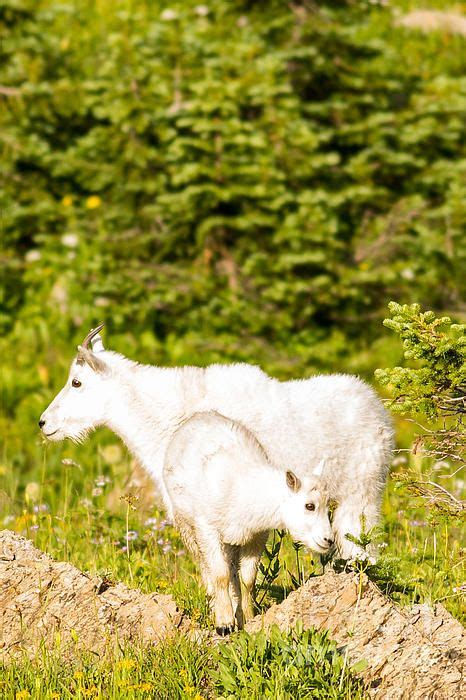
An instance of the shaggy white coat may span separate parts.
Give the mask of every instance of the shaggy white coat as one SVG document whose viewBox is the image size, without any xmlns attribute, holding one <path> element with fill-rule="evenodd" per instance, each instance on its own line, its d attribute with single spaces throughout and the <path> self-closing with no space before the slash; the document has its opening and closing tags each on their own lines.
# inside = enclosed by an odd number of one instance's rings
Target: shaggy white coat
<svg viewBox="0 0 466 700">
<path fill-rule="evenodd" d="M 173 517 L 172 505 L 164 482 L 163 467 L 167 448 L 177 428 L 194 414 L 201 412 L 216 412 L 244 426 L 262 447 L 270 464 L 284 471 L 291 470 L 300 478 L 313 474 L 319 465 L 331 496 L 338 503 L 332 524 L 337 546 L 342 557 L 349 558 L 358 554 L 360 549 L 345 537 L 346 533 L 359 536 L 363 514 L 368 528 L 376 524 L 392 449 L 393 433 L 390 419 L 380 400 L 371 388 L 355 376 L 334 374 L 302 380 L 282 382 L 270 377 L 257 367 L 248 364 L 214 365 L 205 368 L 187 367 L 170 369 L 138 364 L 116 353 L 104 350 L 98 338 L 99 353 L 81 349 L 79 359 L 72 363 L 68 381 L 41 417 L 42 431 L 51 440 L 71 439 L 82 440 L 90 430 L 104 424 L 118 434 L 155 480 L 164 501 L 169 517 Z M 80 387 L 72 386 L 72 379 L 80 381 Z"/>
<path fill-rule="evenodd" d="M 212 599 L 217 630 L 221 633 L 232 632 L 236 618 L 239 627 L 253 615 L 253 591 L 259 559 L 270 528 L 287 529 L 296 541 L 302 542 L 317 552 L 327 552 L 334 542 L 328 511 L 328 494 L 320 477 L 309 476 L 299 479 L 292 473 L 277 469 L 270 464 L 262 447 L 250 433 L 237 423 L 215 413 L 198 413 L 184 423 L 174 434 L 166 452 L 163 476 L 173 510 L 174 522 L 188 548 L 200 561 L 203 580 Z"/>
</svg>

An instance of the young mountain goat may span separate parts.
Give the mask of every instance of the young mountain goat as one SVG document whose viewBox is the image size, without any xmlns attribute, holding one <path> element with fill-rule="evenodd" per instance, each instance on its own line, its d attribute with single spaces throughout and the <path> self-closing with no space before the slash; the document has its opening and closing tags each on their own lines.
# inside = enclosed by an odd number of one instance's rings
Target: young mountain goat
<svg viewBox="0 0 466 700">
<path fill-rule="evenodd" d="M 330 497 L 338 503 L 331 523 L 339 555 L 347 559 L 362 553 L 345 535 L 360 536 L 362 514 L 368 528 L 376 524 L 392 448 L 392 426 L 388 415 L 379 399 L 370 387 L 354 376 L 337 374 L 284 382 L 271 378 L 257 367 L 245 364 L 217 365 L 201 368 L 187 366 L 173 369 L 138 364 L 116 353 L 105 350 L 98 334 L 101 326 L 88 334 L 71 366 L 68 381 L 40 418 L 39 425 L 46 437 L 54 441 L 66 438 L 81 442 L 95 427 L 105 425 L 118 434 L 155 480 L 170 518 L 174 511 L 164 482 L 163 469 L 166 450 L 175 432 L 182 422 L 199 412 L 216 412 L 243 426 L 259 443 L 271 465 L 283 470 L 291 470 L 302 480 L 319 466 L 328 485 Z"/>
<path fill-rule="evenodd" d="M 216 627 L 219 634 L 226 634 L 234 630 L 235 617 L 239 628 L 253 616 L 253 592 L 258 562 L 266 541 L 269 530 L 275 528 L 288 530 L 294 539 L 302 542 L 317 552 L 327 552 L 333 544 L 333 535 L 328 515 L 328 495 L 323 481 L 316 476 L 307 476 L 300 479 L 290 471 L 285 472 L 272 466 L 257 439 L 242 426 L 216 413 L 197 413 L 176 430 L 166 452 L 163 477 L 170 498 L 175 524 L 188 548 L 199 561 L 204 582 L 213 604 Z"/>
</svg>

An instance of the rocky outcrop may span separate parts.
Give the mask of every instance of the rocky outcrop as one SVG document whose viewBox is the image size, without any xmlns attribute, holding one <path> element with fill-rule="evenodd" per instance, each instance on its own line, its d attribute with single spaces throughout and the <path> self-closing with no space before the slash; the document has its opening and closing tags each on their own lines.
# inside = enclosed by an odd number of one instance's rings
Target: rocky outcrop
<svg viewBox="0 0 466 700">
<path fill-rule="evenodd" d="M 272 606 L 262 617 L 256 617 L 246 627 L 251 632 L 277 624 L 283 630 L 291 628 L 301 619 L 305 629 L 312 627 L 328 630 L 351 666 L 358 664 L 366 668 L 361 674 L 367 683 L 370 697 L 386 700 L 449 700 L 466 697 L 465 666 L 466 653 L 465 634 L 462 625 L 441 606 L 416 605 L 410 609 L 399 608 L 363 574 L 346 573 L 338 574 L 330 571 L 321 576 L 312 578 L 280 604 Z"/>
<path fill-rule="evenodd" d="M 4 660 L 19 655 L 34 656 L 41 642 L 48 649 L 55 649 L 66 655 L 78 649 L 85 649 L 100 653 L 104 651 L 106 646 L 127 640 L 156 643 L 180 629 L 187 629 L 191 626 L 170 595 L 144 594 L 121 583 L 115 584 L 95 576 L 90 576 L 80 571 L 70 563 L 53 561 L 49 556 L 35 548 L 32 542 L 6 529 L 0 533 L 0 659 Z"/>
</svg>

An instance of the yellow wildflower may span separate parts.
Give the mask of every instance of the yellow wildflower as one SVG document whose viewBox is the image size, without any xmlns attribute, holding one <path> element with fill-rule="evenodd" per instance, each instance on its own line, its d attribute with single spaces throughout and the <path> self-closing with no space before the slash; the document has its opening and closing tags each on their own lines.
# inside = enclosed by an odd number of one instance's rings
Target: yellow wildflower
<svg viewBox="0 0 466 700">
<path fill-rule="evenodd" d="M 128 670 L 130 670 L 136 666 L 136 661 L 132 659 L 123 659 L 117 662 L 117 667 L 121 669 Z"/>
<path fill-rule="evenodd" d="M 91 697 L 98 694 L 99 691 L 95 685 L 94 685 L 87 688 L 80 688 L 80 691 L 84 697 Z"/>
<path fill-rule="evenodd" d="M 50 699 L 53 700 L 59 700 L 60 698 L 60 694 L 56 692 L 52 692 L 50 695 Z"/>
<path fill-rule="evenodd" d="M 62 204 L 64 207 L 68 207 L 72 206 L 73 202 L 73 198 L 71 195 L 67 195 L 62 198 Z"/>
<path fill-rule="evenodd" d="M 16 692 L 15 696 L 16 700 L 26 700 L 26 699 L 31 697 L 30 692 L 26 689 Z"/>
<path fill-rule="evenodd" d="M 151 683 L 147 682 L 143 682 L 139 684 L 139 689 L 144 692 L 149 692 L 153 687 Z"/>
<path fill-rule="evenodd" d="M 84 673 L 80 671 L 76 671 L 73 676 L 76 680 L 80 680 L 84 677 Z"/>
<path fill-rule="evenodd" d="M 86 201 L 86 208 L 90 209 L 94 209 L 99 207 L 101 205 L 102 201 L 100 197 L 96 195 L 91 195 L 93 196 L 88 197 Z"/>
</svg>

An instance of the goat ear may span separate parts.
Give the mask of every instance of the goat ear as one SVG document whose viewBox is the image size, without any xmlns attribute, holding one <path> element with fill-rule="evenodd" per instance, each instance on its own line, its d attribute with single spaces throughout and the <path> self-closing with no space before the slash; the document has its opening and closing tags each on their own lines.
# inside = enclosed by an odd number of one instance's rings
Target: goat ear
<svg viewBox="0 0 466 700">
<path fill-rule="evenodd" d="M 77 364 L 82 365 L 86 364 L 92 369 L 97 372 L 102 373 L 107 372 L 107 365 L 91 351 L 83 346 L 79 345 L 78 348 L 78 355 L 76 360 Z"/>
<path fill-rule="evenodd" d="M 286 475 L 286 482 L 291 491 L 296 492 L 300 490 L 301 486 L 301 482 L 299 478 L 292 472 L 287 470 Z"/>
</svg>

